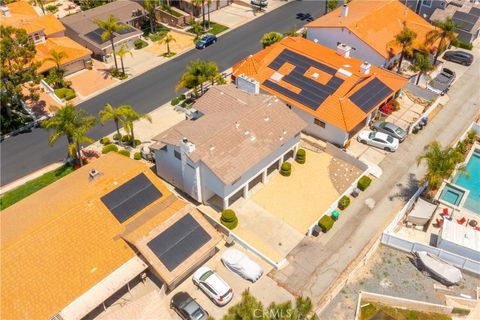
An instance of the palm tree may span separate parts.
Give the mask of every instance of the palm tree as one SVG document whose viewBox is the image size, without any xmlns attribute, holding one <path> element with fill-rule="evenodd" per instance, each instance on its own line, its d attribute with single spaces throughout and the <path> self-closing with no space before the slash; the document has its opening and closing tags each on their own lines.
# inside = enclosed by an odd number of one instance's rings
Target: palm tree
<svg viewBox="0 0 480 320">
<path fill-rule="evenodd" d="M 80 146 L 81 143 L 90 143 L 94 140 L 87 136 L 88 131 L 96 124 L 96 117 L 89 115 L 84 109 L 77 109 L 71 104 L 66 104 L 65 106 L 57 111 L 54 116 L 42 122 L 42 127 L 48 130 L 54 130 L 49 137 L 48 144 L 53 145 L 61 136 L 66 136 L 68 143 L 68 155 L 75 157 L 81 167 L 83 164 Z"/>
<path fill-rule="evenodd" d="M 201 6 L 202 16 L 202 22 L 203 30 L 206 30 L 206 26 L 205 21 L 206 23 L 205 14 L 205 0 L 192 0 L 191 4 L 197 7 Z"/>
<path fill-rule="evenodd" d="M 332 11 L 335 10 L 338 6 L 338 0 L 328 0 L 326 3 L 326 14 L 328 11 Z"/>
<path fill-rule="evenodd" d="M 143 2 L 145 10 L 148 12 L 150 24 L 150 32 L 155 34 L 156 30 L 155 9 L 158 5 L 159 7 L 159 0 L 144 0 Z"/>
<path fill-rule="evenodd" d="M 128 28 L 128 26 L 124 24 L 120 24 L 115 16 L 111 15 L 105 20 L 96 20 L 95 22 L 100 29 L 104 30 L 101 36 L 102 41 L 110 40 L 116 69 L 118 70 L 118 66 L 117 62 L 116 57 L 114 42 L 115 33 Z"/>
<path fill-rule="evenodd" d="M 128 47 L 126 43 L 123 43 L 120 47 L 118 51 L 115 53 L 120 57 L 121 61 L 122 73 L 125 74 L 124 64 L 123 59 L 127 54 L 130 54 L 130 56 L 134 56 L 133 55 L 131 51 Z"/>
<path fill-rule="evenodd" d="M 427 173 L 424 180 L 427 181 L 431 190 L 435 190 L 439 188 L 442 183 L 443 179 L 447 178 L 451 175 L 457 164 L 463 160 L 463 155 L 456 148 L 450 147 L 442 148 L 439 142 L 435 141 L 425 147 L 423 152 L 417 159 L 417 165 L 420 165 L 425 159 L 427 166 Z M 464 168 L 460 168 L 460 170 L 465 170 Z"/>
<path fill-rule="evenodd" d="M 417 86 L 422 75 L 434 69 L 434 65 L 431 65 L 429 56 L 425 53 L 416 53 L 415 56 L 414 63 L 410 66 L 410 70 L 414 71 L 415 72 L 419 72 L 418 75 L 416 82 Z"/>
<path fill-rule="evenodd" d="M 35 1 L 37 5 L 41 8 L 43 15 L 45 15 L 44 0 L 37 0 Z"/>
<path fill-rule="evenodd" d="M 195 94 L 198 98 L 198 88 L 200 85 L 200 93 L 203 93 L 203 85 L 205 81 L 214 79 L 218 74 L 218 66 L 214 62 L 210 62 L 199 60 L 192 60 L 187 66 L 184 73 L 181 78 L 179 82 L 177 83 L 176 90 L 183 88 L 194 89 Z"/>
<path fill-rule="evenodd" d="M 208 28 L 212 27 L 211 26 L 210 13 L 210 8 L 212 1 L 213 0 L 206 0 L 208 13 Z"/>
<path fill-rule="evenodd" d="M 167 55 L 170 55 L 170 43 L 172 42 L 176 42 L 176 40 L 172 34 L 170 33 L 168 33 L 168 34 L 157 42 L 160 44 L 165 44 L 167 48 Z"/>
<path fill-rule="evenodd" d="M 123 126 L 126 120 L 126 116 L 130 111 L 131 107 L 127 105 L 123 105 L 117 108 L 113 108 L 110 104 L 106 104 L 103 110 L 100 111 L 99 114 L 100 123 L 103 125 L 104 124 L 108 121 L 113 120 L 115 124 L 117 133 L 119 137 L 121 137 L 120 130 L 120 124 Z"/>
<path fill-rule="evenodd" d="M 451 17 L 447 17 L 444 21 L 438 20 L 433 21 L 433 25 L 437 28 L 432 30 L 427 33 L 426 40 L 426 44 L 431 44 L 435 43 L 440 38 L 440 42 L 435 55 L 433 63 L 435 65 L 437 61 L 439 55 L 443 50 L 445 45 L 444 42 L 446 39 L 450 42 L 456 39 L 455 28 L 455 24 Z"/>
<path fill-rule="evenodd" d="M 275 43 L 280 41 L 283 37 L 282 35 L 277 32 L 270 32 L 263 35 L 260 42 L 262 44 L 263 48 L 265 48 Z"/>
<path fill-rule="evenodd" d="M 290 36 L 288 37 L 292 36 L 291 37 L 297 36 L 297 26 L 295 25 L 293 25 L 289 30 L 284 33 L 284 36 Z"/>
<path fill-rule="evenodd" d="M 219 70 L 218 66 L 215 62 L 211 61 L 209 61 L 205 63 L 204 68 L 204 72 L 206 80 L 211 81 L 212 86 L 213 85 L 219 74 Z"/>
<path fill-rule="evenodd" d="M 49 61 L 53 62 L 56 66 L 56 70 L 60 70 L 61 62 L 61 60 L 69 56 L 68 55 L 66 52 L 62 51 L 51 50 L 50 53 L 50 57 L 45 58 L 44 61 Z"/>
<path fill-rule="evenodd" d="M 126 105 L 125 106 L 125 113 L 124 115 L 125 119 L 124 126 L 125 130 L 129 133 L 130 137 L 130 142 L 133 147 L 135 147 L 134 125 L 134 121 L 140 120 L 141 119 L 145 119 L 149 121 L 149 122 L 153 122 L 152 121 L 151 117 L 147 114 L 142 114 L 135 111 L 132 106 Z"/>
<path fill-rule="evenodd" d="M 388 43 L 387 46 L 389 46 L 396 45 L 401 47 L 402 48 L 397 71 L 399 74 L 401 71 L 401 66 L 406 53 L 411 53 L 413 49 L 412 48 L 413 42 L 417 35 L 415 32 L 407 27 L 406 22 L 403 22 L 403 27 L 402 31 L 395 36 L 393 40 Z"/>
</svg>

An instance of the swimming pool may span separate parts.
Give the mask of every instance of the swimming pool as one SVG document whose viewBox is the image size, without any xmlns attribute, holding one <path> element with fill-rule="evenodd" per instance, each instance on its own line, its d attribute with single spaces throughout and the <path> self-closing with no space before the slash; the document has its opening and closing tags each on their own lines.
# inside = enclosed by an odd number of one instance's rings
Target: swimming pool
<svg viewBox="0 0 480 320">
<path fill-rule="evenodd" d="M 467 209 L 480 215 L 480 149 L 475 149 L 472 154 L 467 164 L 466 169 L 466 173 L 460 173 L 456 174 L 452 181 L 455 184 L 470 191 L 466 200 L 463 206 Z"/>
<path fill-rule="evenodd" d="M 447 183 L 444 187 L 441 193 L 440 198 L 440 199 L 449 203 L 455 206 L 459 206 L 466 192 L 465 191 L 458 188 L 457 188 L 451 184 Z"/>
</svg>

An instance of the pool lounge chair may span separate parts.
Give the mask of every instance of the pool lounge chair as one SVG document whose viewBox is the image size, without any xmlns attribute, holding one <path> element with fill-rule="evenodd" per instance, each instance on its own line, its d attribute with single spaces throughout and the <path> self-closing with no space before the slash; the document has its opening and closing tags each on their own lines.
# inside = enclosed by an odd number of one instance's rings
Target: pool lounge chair
<svg viewBox="0 0 480 320">
<path fill-rule="evenodd" d="M 437 227 L 441 227 L 442 226 L 444 221 L 442 220 L 444 219 L 441 219 L 437 218 L 436 221 L 436 225 Z"/>
<path fill-rule="evenodd" d="M 464 217 L 460 218 L 462 219 L 457 219 L 457 223 L 461 225 L 462 225 L 466 222 L 466 218 Z"/>
</svg>

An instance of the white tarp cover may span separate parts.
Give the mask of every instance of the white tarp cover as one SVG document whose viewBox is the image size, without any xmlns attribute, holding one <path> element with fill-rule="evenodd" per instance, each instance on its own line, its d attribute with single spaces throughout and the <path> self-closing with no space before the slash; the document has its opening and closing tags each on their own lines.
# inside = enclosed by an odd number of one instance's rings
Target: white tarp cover
<svg viewBox="0 0 480 320">
<path fill-rule="evenodd" d="M 67 306 L 59 313 L 63 320 L 76 320 L 82 318 L 102 303 L 134 278 L 144 271 L 148 267 L 139 257 L 135 256 L 90 289 Z"/>
<path fill-rule="evenodd" d="M 425 225 L 429 220 L 432 216 L 437 206 L 437 205 L 432 204 L 420 198 L 419 198 L 415 204 L 414 208 L 411 211 L 408 215 L 408 222 L 410 222 L 416 225 L 421 226 Z"/>
<path fill-rule="evenodd" d="M 457 268 L 448 264 L 439 258 L 428 253 L 424 251 L 415 252 L 419 258 L 421 262 L 430 272 L 452 284 L 456 284 L 462 280 L 462 276 L 461 271 Z"/>
<path fill-rule="evenodd" d="M 437 247 L 456 254 L 473 260 L 480 261 L 480 232 L 468 226 L 458 224 L 456 221 L 451 221 L 445 220 L 437 240 Z"/>
<path fill-rule="evenodd" d="M 221 259 L 224 264 L 226 268 L 238 274 L 243 278 L 254 282 L 260 278 L 264 272 L 262 267 L 260 265 L 253 261 L 243 253 L 237 249 L 229 248 L 222 254 Z"/>
</svg>

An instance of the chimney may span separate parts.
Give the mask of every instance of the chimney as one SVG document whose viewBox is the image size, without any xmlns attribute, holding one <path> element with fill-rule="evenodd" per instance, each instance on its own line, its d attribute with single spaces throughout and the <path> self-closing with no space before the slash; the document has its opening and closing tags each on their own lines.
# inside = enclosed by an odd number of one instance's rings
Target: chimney
<svg viewBox="0 0 480 320">
<path fill-rule="evenodd" d="M 346 58 L 349 58 L 350 56 L 351 47 L 343 43 L 341 43 L 337 45 L 337 51 L 336 49 L 337 54 L 338 54 Z"/>
<path fill-rule="evenodd" d="M 183 138 L 181 142 L 180 148 L 182 153 L 190 153 L 195 151 L 195 144 L 194 144 L 187 139 L 188 138 Z"/>
<path fill-rule="evenodd" d="M 260 86 L 258 82 L 254 79 L 248 77 L 243 74 L 240 74 L 236 79 L 236 85 L 238 89 L 252 95 L 258 95 L 259 93 Z"/>
<path fill-rule="evenodd" d="M 347 4 L 344 4 L 342 8 L 341 15 L 343 17 L 344 17 L 348 16 L 349 10 L 349 9 Z"/>
<path fill-rule="evenodd" d="M 2 15 L 6 17 L 10 17 L 11 15 L 11 14 L 7 5 L 2 4 L 1 6 L 0 4 L 0 10 L 2 11 Z"/>
<path fill-rule="evenodd" d="M 360 73 L 364 75 L 369 75 L 370 73 L 371 64 L 368 62 L 367 61 L 363 62 L 360 66 Z"/>
</svg>

